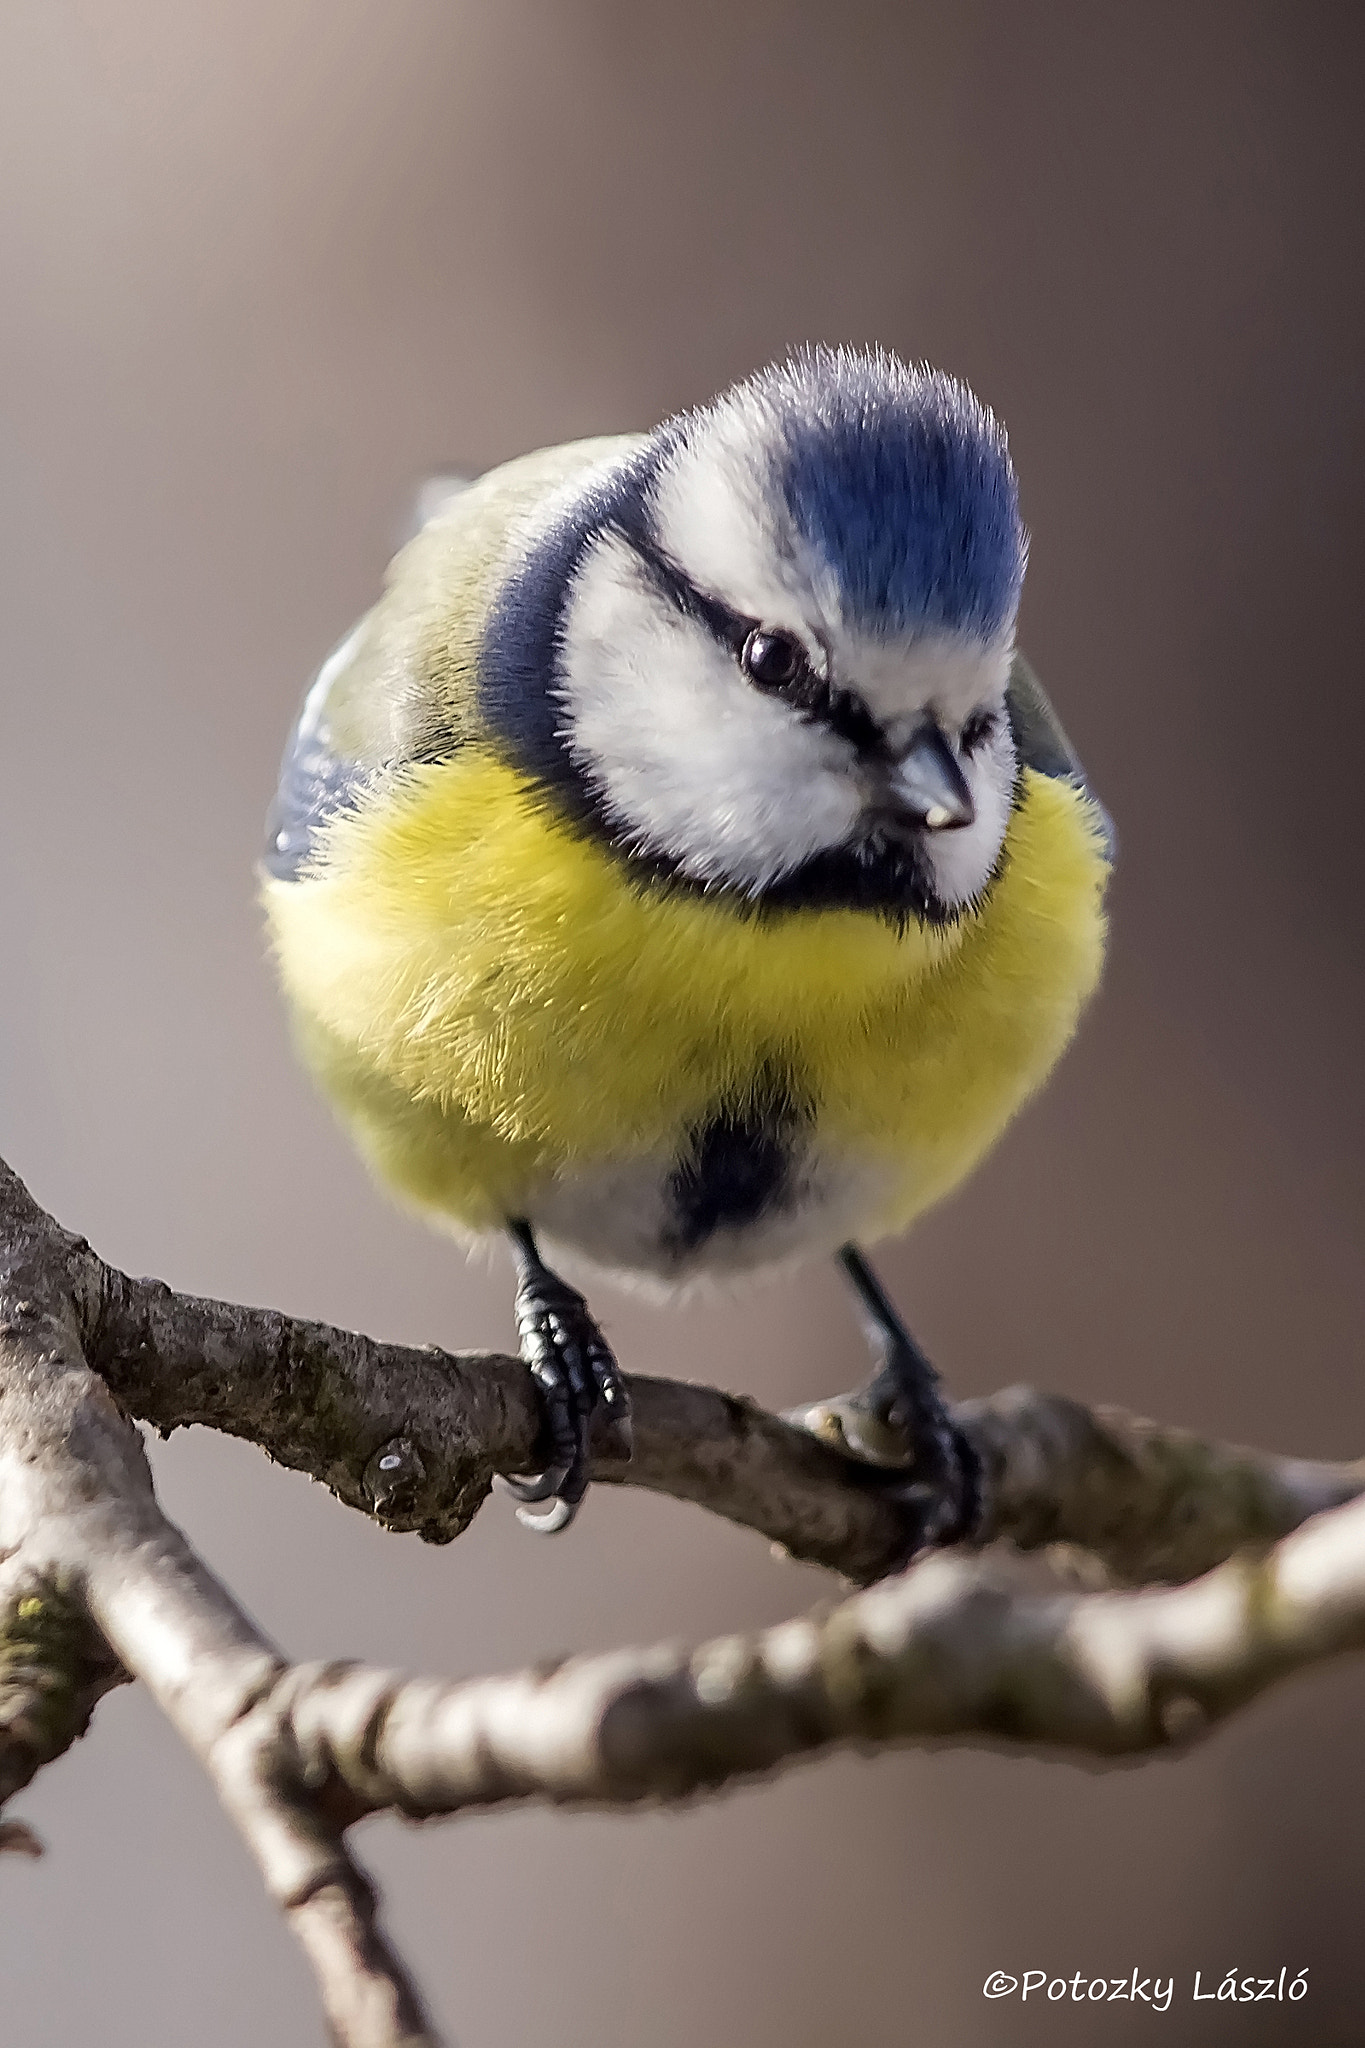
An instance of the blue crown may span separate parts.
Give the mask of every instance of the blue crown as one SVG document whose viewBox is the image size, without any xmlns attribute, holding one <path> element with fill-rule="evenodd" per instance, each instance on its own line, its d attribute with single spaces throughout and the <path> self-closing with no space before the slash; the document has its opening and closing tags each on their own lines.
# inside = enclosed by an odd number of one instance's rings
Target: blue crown
<svg viewBox="0 0 1365 2048">
<path fill-rule="evenodd" d="M 966 632 L 989 639 L 1009 624 L 1017 608 L 1028 548 L 1003 428 L 963 384 L 926 368 L 911 368 L 886 353 L 813 348 L 760 375 L 746 388 L 773 418 L 778 448 L 778 483 L 797 531 L 831 569 L 850 615 L 869 630 Z"/>
</svg>

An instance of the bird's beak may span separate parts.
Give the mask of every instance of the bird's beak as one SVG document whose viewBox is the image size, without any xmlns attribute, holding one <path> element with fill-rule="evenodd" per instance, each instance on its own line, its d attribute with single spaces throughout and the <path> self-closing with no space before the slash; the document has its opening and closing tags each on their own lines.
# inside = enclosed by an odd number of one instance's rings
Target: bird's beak
<svg viewBox="0 0 1365 2048">
<path fill-rule="evenodd" d="M 937 831 L 961 828 L 973 824 L 976 813 L 971 791 L 959 764 L 941 730 L 935 723 L 923 727 L 889 772 L 885 794 L 894 811 L 919 830 Z"/>
</svg>

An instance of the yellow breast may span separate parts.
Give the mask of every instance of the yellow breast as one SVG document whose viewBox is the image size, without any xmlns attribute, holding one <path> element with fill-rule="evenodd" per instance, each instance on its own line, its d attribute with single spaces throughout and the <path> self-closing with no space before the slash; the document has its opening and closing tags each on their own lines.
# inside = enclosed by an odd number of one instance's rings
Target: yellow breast
<svg viewBox="0 0 1365 2048">
<path fill-rule="evenodd" d="M 737 1103 L 779 1070 L 813 1112 L 821 1145 L 886 1164 L 881 1184 L 894 1190 L 868 1228 L 897 1229 L 965 1175 L 1056 1061 L 1101 970 L 1105 863 L 1100 816 L 1084 792 L 1030 772 L 1010 827 L 1002 869 L 982 910 L 941 931 L 841 909 L 750 915 L 723 901 L 636 881 L 624 863 L 569 828 L 494 755 L 470 746 L 449 763 L 416 765 L 381 803 L 333 821 L 318 874 L 303 882 L 266 884 L 266 901 L 282 975 L 307 1057 L 381 1175 L 416 1204 L 474 1230 L 498 1224 L 547 1173 L 673 1150 L 722 1102 Z"/>
</svg>

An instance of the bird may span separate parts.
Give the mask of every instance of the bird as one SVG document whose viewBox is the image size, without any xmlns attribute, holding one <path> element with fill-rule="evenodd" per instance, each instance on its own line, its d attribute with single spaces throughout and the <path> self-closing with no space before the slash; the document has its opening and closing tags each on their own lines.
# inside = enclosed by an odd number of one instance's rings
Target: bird
<svg viewBox="0 0 1365 2048">
<path fill-rule="evenodd" d="M 593 1419 L 620 1455 L 631 1452 L 629 1388 L 597 1320 L 560 1263 L 672 1297 L 823 1255 L 840 1261 L 866 1326 L 875 1366 L 867 1386 L 808 1412 L 808 1424 L 899 1492 L 910 1528 L 907 1554 L 972 1537 L 983 1521 L 983 1477 L 938 1376 L 868 1262 L 866 1244 L 902 1230 L 961 1182 L 1054 1067 L 1102 973 L 1113 830 L 1016 635 L 1028 542 L 1004 427 L 962 381 L 879 348 L 806 346 L 651 430 L 545 448 L 430 493 L 427 520 L 391 564 L 382 596 L 319 669 L 286 746 L 261 865 L 267 931 L 299 1051 L 371 1168 L 401 1201 L 467 1244 L 502 1238 L 515 1257 L 518 1343 L 540 1400 L 539 1470 L 506 1478 L 524 1520 L 550 1534 L 569 1526 L 586 1495 Z"/>
</svg>

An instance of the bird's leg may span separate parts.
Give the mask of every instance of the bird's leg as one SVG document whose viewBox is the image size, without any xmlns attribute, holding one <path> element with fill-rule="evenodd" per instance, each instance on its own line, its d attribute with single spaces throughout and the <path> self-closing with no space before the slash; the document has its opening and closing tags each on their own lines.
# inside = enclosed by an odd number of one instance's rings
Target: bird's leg
<svg viewBox="0 0 1365 2048">
<path fill-rule="evenodd" d="M 859 1299 L 869 1340 L 879 1360 L 879 1369 L 865 1388 L 803 1411 L 802 1420 L 817 1433 L 864 1462 L 888 1468 L 888 1479 L 919 1514 L 919 1549 L 969 1538 L 979 1521 L 980 1499 L 978 1463 L 945 1404 L 938 1374 L 907 1328 L 868 1262 L 856 1246 L 848 1245 L 838 1255 Z M 891 1474 L 904 1472 L 904 1480 L 891 1480 Z"/>
<path fill-rule="evenodd" d="M 529 1222 L 512 1218 L 508 1225 L 517 1266 L 516 1317 L 522 1354 L 540 1395 L 550 1459 L 542 1473 L 530 1478 L 503 1478 L 502 1485 L 522 1503 L 553 1502 L 543 1516 L 518 1510 L 520 1521 L 539 1533 L 555 1534 L 572 1522 L 587 1489 L 590 1421 L 599 1403 L 604 1407 L 621 1451 L 630 1456 L 631 1432 L 629 1395 L 612 1353 L 581 1295 L 543 1264 Z"/>
</svg>

